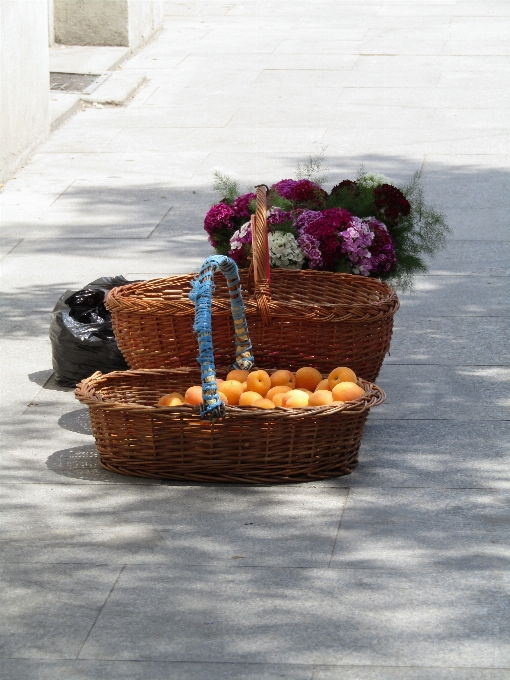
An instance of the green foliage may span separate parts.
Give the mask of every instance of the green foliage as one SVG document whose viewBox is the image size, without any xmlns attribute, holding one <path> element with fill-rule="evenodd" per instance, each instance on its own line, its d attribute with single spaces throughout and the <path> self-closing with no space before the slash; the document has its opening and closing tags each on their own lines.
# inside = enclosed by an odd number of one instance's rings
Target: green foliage
<svg viewBox="0 0 510 680">
<path fill-rule="evenodd" d="M 238 182 L 232 178 L 216 169 L 213 173 L 214 180 L 213 185 L 213 190 L 220 194 L 222 198 L 229 204 L 232 204 L 240 193 L 240 188 Z"/>
<path fill-rule="evenodd" d="M 328 169 L 325 165 L 325 152 L 326 148 L 324 145 L 317 154 L 310 155 L 307 161 L 302 164 L 298 163 L 296 167 L 296 171 L 295 175 L 297 180 L 308 179 L 321 187 L 327 180 L 327 175 Z"/>
<path fill-rule="evenodd" d="M 273 190 L 268 193 L 268 208 L 279 208 L 285 211 L 289 211 L 293 210 L 293 206 L 292 202 L 276 193 L 277 192 Z"/>
<path fill-rule="evenodd" d="M 361 218 L 375 215 L 375 205 L 373 192 L 373 188 L 362 185 L 357 185 L 355 191 L 348 187 L 342 187 L 331 194 L 326 201 L 326 208 L 344 208 L 356 216 Z"/>
<path fill-rule="evenodd" d="M 420 184 L 420 173 L 416 172 L 408 183 L 399 187 L 411 205 L 411 210 L 409 216 L 400 218 L 397 226 L 393 226 L 390 231 L 394 243 L 397 256 L 397 271 L 388 278 L 401 290 L 412 290 L 412 279 L 414 274 L 427 271 L 427 267 L 421 255 L 433 255 L 446 245 L 447 236 L 451 231 L 442 212 L 436 210 L 425 203 L 423 190 Z"/>
</svg>

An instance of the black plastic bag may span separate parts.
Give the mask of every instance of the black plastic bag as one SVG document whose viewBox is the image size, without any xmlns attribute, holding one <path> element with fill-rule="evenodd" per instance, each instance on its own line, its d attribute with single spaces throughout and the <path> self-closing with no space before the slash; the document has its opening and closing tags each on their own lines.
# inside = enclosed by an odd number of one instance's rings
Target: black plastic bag
<svg viewBox="0 0 510 680">
<path fill-rule="evenodd" d="M 59 299 L 53 311 L 50 327 L 50 338 L 52 346 L 52 361 L 57 383 L 63 386 L 73 386 L 96 371 L 106 373 L 117 370 L 127 370 L 128 366 L 118 347 L 112 328 L 111 316 L 104 304 L 107 292 L 113 288 L 131 283 L 122 276 L 100 278 L 90 283 L 85 289 L 78 291 L 67 291 Z"/>
</svg>

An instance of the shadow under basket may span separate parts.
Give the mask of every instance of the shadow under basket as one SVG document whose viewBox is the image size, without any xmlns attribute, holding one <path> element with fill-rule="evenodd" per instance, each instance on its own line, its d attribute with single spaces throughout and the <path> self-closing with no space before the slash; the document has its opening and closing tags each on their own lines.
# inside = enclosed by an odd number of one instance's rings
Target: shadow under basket
<svg viewBox="0 0 510 680">
<path fill-rule="evenodd" d="M 150 478 L 203 482 L 283 483 L 318 480 L 350 474 L 356 465 L 365 422 L 370 408 L 384 402 L 384 391 L 370 382 L 358 379 L 358 384 L 365 389 L 365 395 L 358 400 L 329 406 L 294 409 L 278 408 L 267 410 L 247 407 L 227 406 L 225 418 L 211 422 L 201 419 L 199 406 L 157 407 L 160 396 L 176 391 L 182 393 L 190 386 L 200 384 L 201 375 L 199 367 L 152 370 L 137 370 L 104 374 L 96 373 L 79 384 L 75 393 L 77 400 L 89 406 L 92 428 L 103 468 L 122 474 Z"/>
</svg>

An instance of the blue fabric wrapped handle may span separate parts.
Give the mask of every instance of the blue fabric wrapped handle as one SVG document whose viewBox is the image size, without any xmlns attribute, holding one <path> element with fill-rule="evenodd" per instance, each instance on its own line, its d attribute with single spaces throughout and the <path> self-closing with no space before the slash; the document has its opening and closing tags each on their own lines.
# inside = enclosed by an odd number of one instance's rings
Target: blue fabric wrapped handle
<svg viewBox="0 0 510 680">
<path fill-rule="evenodd" d="M 234 368 L 245 370 L 250 370 L 255 361 L 252 355 L 252 347 L 249 337 L 237 265 L 231 258 L 222 255 L 208 257 L 203 264 L 197 278 L 192 281 L 192 289 L 188 296 L 195 304 L 195 319 L 193 329 L 197 335 L 199 350 L 198 362 L 201 368 L 203 402 L 201 406 L 201 417 L 212 420 L 223 417 L 225 413 L 225 408 L 218 395 L 212 340 L 212 297 L 214 290 L 214 272 L 219 269 L 224 275 L 227 281 L 230 297 L 231 308 L 234 324 L 236 350 Z"/>
</svg>

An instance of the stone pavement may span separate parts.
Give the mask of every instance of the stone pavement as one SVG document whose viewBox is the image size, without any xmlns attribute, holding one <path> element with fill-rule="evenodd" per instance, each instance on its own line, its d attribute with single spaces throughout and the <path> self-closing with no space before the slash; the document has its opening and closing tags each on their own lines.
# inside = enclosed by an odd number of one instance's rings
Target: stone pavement
<svg viewBox="0 0 510 680">
<path fill-rule="evenodd" d="M 2 499 L 1 679 L 174 680 L 509 680 L 508 537 L 510 471 L 509 405 L 510 120 L 509 3 L 504 0 L 326 0 L 235 1 L 167 2 L 166 30 L 121 69 L 148 77 L 149 83 L 126 108 L 86 108 L 61 127 L 3 190 L 3 452 L 0 459 Z M 292 176 L 296 164 L 325 144 L 331 183 L 353 175 L 361 164 L 401 181 L 420 169 L 429 200 L 444 209 L 455 232 L 446 251 L 431 263 L 429 275 L 418 277 L 415 293 L 403 296 L 391 351 L 379 378 L 389 400 L 370 415 L 358 467 L 353 475 L 322 483 L 276 487 L 224 486 L 162 483 L 113 475 L 99 468 L 85 410 L 53 382 L 48 334 L 49 313 L 60 293 L 104 275 L 146 278 L 196 269 L 209 251 L 200 222 L 213 199 L 210 173 L 218 166 L 235 173 L 246 186 Z"/>
</svg>

